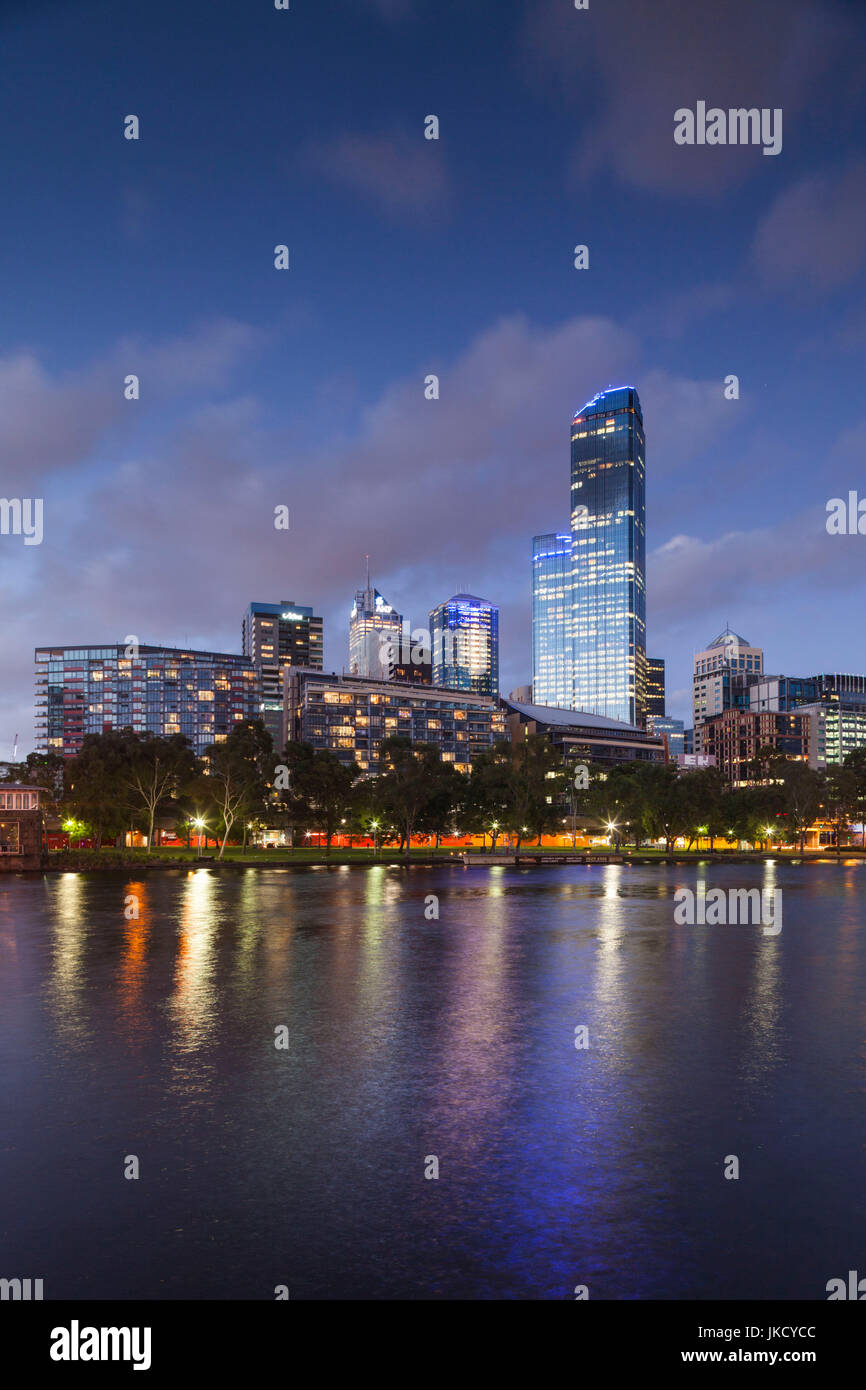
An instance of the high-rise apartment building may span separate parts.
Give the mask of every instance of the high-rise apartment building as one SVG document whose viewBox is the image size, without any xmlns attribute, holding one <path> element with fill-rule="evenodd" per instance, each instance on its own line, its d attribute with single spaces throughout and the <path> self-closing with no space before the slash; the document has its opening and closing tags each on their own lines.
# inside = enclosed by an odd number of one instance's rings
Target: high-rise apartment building
<svg viewBox="0 0 866 1390">
<path fill-rule="evenodd" d="M 460 593 L 435 608 L 429 615 L 434 686 L 463 691 L 468 691 L 494 698 L 498 698 L 499 668 L 499 610 L 495 605 L 468 593 Z"/>
<path fill-rule="evenodd" d="M 532 702 L 540 706 L 570 709 L 572 705 L 573 683 L 571 630 L 572 608 L 572 538 L 570 533 L 550 533 L 534 537 L 532 545 Z"/>
<path fill-rule="evenodd" d="M 259 719 L 260 690 L 259 675 L 254 663 L 246 656 L 134 644 L 36 648 L 36 739 L 38 752 L 57 752 L 68 758 L 79 753 L 85 735 L 129 727 L 140 734 L 185 735 L 198 756 L 211 744 L 225 739 L 236 721 Z"/>
<path fill-rule="evenodd" d="M 261 696 L 258 714 L 273 738 L 275 747 L 279 752 L 282 722 L 282 670 L 292 665 L 323 669 L 323 619 L 315 615 L 312 607 L 297 605 L 292 601 L 283 601 L 278 604 L 252 602 L 242 621 L 242 648 L 244 655 L 253 661 L 260 673 Z"/>
<path fill-rule="evenodd" d="M 381 744 L 390 737 L 408 738 L 413 743 L 433 743 L 439 750 L 443 761 L 452 763 L 459 772 L 470 772 L 473 761 L 505 736 L 505 717 L 497 698 L 414 683 L 315 672 L 294 668 L 284 673 L 285 706 L 284 741 L 301 741 L 334 753 L 344 764 L 357 766 L 365 776 L 382 771 Z"/>
<path fill-rule="evenodd" d="M 644 727 L 646 714 L 645 446 L 642 412 L 637 391 L 632 385 L 600 392 L 573 416 L 571 434 L 572 630 L 573 676 L 572 708 Z"/>
</svg>

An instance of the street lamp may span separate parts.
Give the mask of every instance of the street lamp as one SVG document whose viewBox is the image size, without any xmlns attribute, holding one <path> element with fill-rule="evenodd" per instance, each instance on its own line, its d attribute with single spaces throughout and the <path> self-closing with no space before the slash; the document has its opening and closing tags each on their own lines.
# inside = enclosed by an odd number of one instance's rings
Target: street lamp
<svg viewBox="0 0 866 1390">
<path fill-rule="evenodd" d="M 197 857 L 200 858 L 202 853 L 201 834 L 202 829 L 205 823 L 201 817 L 198 817 L 193 820 L 193 823 L 196 827 L 198 831 L 198 852 Z"/>
<path fill-rule="evenodd" d="M 374 858 L 378 858 L 378 831 L 380 823 L 377 819 L 370 822 L 374 833 Z"/>
</svg>

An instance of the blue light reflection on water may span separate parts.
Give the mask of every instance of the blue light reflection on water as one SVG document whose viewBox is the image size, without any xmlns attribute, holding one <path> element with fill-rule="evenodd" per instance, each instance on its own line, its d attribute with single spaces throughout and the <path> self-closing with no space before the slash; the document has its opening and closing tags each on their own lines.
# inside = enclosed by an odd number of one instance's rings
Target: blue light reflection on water
<svg viewBox="0 0 866 1390">
<path fill-rule="evenodd" d="M 866 975 L 863 918 L 866 866 L 708 865 L 464 870 L 460 868 L 151 873 L 143 877 L 62 875 L 0 880 L 0 1068 L 4 1088 L 0 1222 L 5 1276 L 44 1277 L 46 1297 L 272 1297 L 275 1284 L 288 1284 L 292 1297 L 568 1298 L 579 1283 L 595 1298 L 825 1297 L 825 1281 L 863 1264 L 866 1230 L 863 1190 Z M 673 923 L 673 892 L 694 885 L 783 888 L 784 927 L 777 937 L 753 927 L 685 927 Z M 139 1156 L 141 1179 L 122 1178 L 128 1154 Z M 740 1180 L 724 1180 L 725 1157 L 739 1157 Z M 439 1181 L 423 1178 L 428 1155 L 440 1160 Z M 574 1049 L 576 1026 L 589 1028 L 589 1050 Z M 289 1051 L 273 1047 L 277 1026 L 289 1028 Z M 439 920 L 424 917 L 427 895 L 439 896 Z M 138 918 L 123 916 L 129 895 L 139 899 Z"/>
</svg>

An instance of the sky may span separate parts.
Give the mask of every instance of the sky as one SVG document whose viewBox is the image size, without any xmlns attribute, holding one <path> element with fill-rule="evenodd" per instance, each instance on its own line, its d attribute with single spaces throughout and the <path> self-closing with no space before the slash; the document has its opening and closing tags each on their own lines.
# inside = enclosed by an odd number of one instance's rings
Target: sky
<svg viewBox="0 0 866 1390">
<path fill-rule="evenodd" d="M 500 605 L 502 692 L 530 681 L 530 538 L 568 525 L 570 418 L 599 389 L 628 382 L 639 388 L 646 432 L 648 654 L 667 659 L 668 713 L 689 720 L 692 657 L 727 625 L 764 649 L 769 672 L 866 671 L 864 536 L 827 534 L 827 501 L 866 490 L 863 356 L 866 348 L 866 6 L 858 0 L 592 0 L 585 11 L 566 0 L 299 0 L 281 11 L 269 0 L 143 0 L 140 4 L 0 1 L 4 80 L 0 88 L 0 276 L 0 498 L 43 499 L 43 543 L 0 534 L 0 759 L 33 747 L 33 648 L 138 640 L 237 652 L 249 601 L 308 603 L 324 616 L 326 669 L 346 664 L 348 614 L 369 554 L 372 581 L 416 628 L 451 593 L 468 590 Z M 675 110 L 696 105 L 781 109 L 783 148 L 675 144 Z M 289 270 L 275 269 L 274 247 L 289 246 Z M 574 269 L 575 245 L 589 246 L 589 268 Z M 123 138 L 127 115 L 139 117 L 139 140 Z M 128 375 L 139 376 L 140 399 L 124 399 Z M 274 529 L 276 507 L 289 507 L 289 530 Z M 428 375 L 439 376 L 439 400 L 424 399 Z M 439 140 L 424 139 L 427 116 L 439 117 Z M 724 396 L 729 374 L 739 378 L 738 399 Z"/>
</svg>

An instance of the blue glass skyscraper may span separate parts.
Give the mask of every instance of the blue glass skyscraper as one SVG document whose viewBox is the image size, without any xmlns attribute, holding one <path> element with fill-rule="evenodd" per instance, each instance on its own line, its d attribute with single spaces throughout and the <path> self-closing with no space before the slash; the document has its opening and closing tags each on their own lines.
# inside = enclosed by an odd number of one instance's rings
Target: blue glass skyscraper
<svg viewBox="0 0 866 1390">
<path fill-rule="evenodd" d="M 573 680 L 571 626 L 572 618 L 572 537 L 570 533 L 546 533 L 533 539 L 532 558 L 532 701 L 538 705 L 568 709 L 572 708 Z"/>
<path fill-rule="evenodd" d="M 432 685 L 463 691 L 468 691 L 496 698 L 499 692 L 498 641 L 499 610 L 496 606 L 470 594 L 459 593 L 433 610 L 429 614 L 432 654 Z"/>
<path fill-rule="evenodd" d="M 572 421 L 571 450 L 572 616 L 573 708 L 644 727 L 646 692 L 645 448 L 642 412 L 636 388 L 628 386 L 600 392 L 577 412 Z"/>
</svg>

